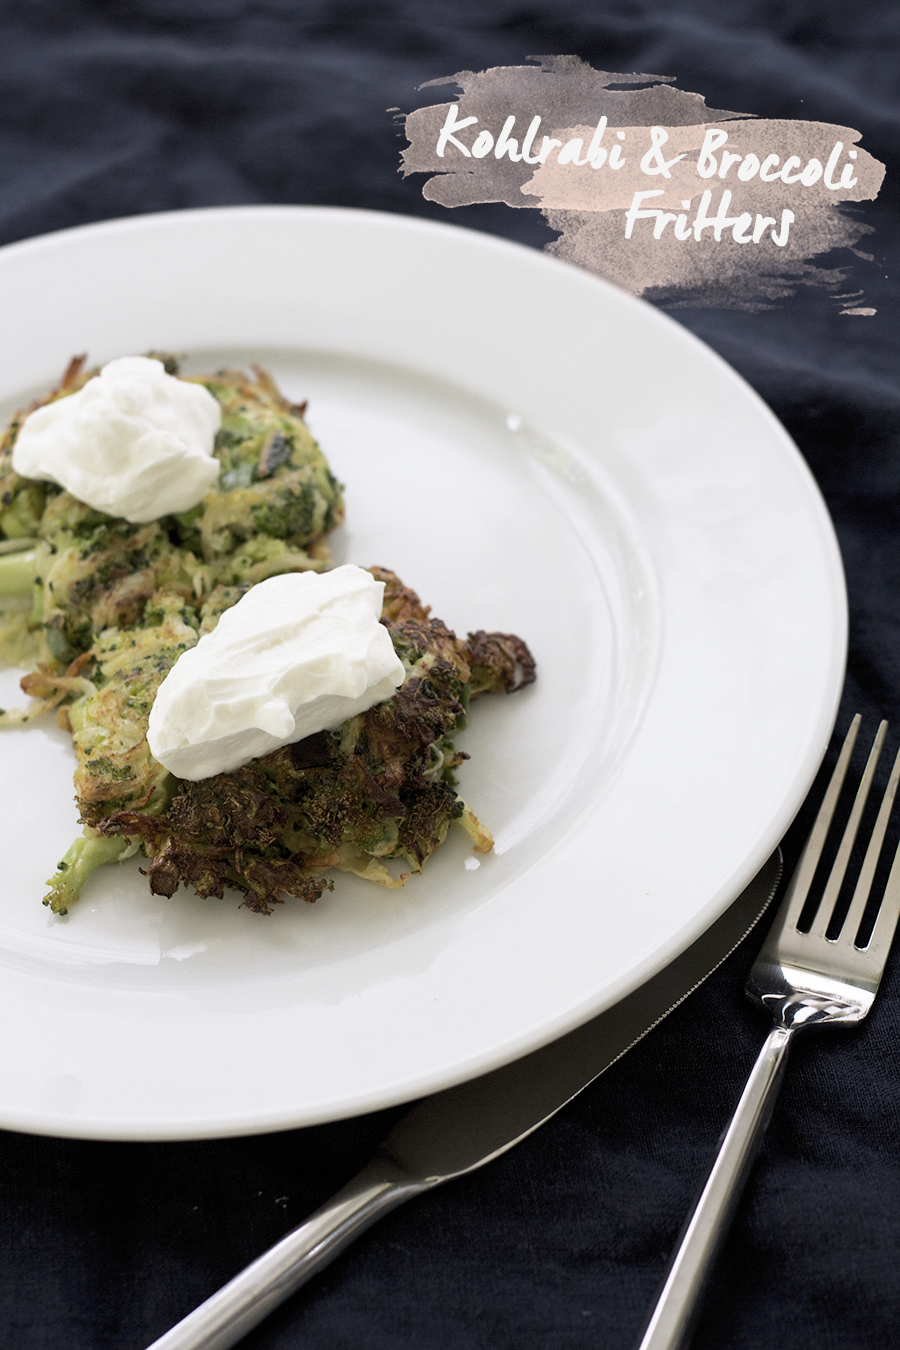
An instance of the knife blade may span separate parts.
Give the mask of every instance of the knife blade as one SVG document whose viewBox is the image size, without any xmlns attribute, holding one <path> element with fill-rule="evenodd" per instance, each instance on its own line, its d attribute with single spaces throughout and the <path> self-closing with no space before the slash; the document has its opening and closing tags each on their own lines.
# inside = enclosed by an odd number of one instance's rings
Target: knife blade
<svg viewBox="0 0 900 1350">
<path fill-rule="evenodd" d="M 772 900 L 781 876 L 781 854 L 776 851 L 745 890 L 709 929 L 661 972 L 611 1008 L 561 1038 L 501 1068 L 419 1101 L 395 1124 L 368 1164 L 334 1197 L 155 1342 L 147 1350 L 228 1350 L 363 1231 L 405 1200 L 490 1162 L 536 1130 L 614 1063 L 696 989 L 746 937 Z"/>
</svg>

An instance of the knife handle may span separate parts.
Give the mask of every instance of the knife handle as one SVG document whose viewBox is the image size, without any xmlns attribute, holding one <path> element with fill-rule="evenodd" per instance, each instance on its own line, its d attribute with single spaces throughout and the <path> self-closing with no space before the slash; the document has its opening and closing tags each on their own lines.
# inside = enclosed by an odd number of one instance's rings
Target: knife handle
<svg viewBox="0 0 900 1350">
<path fill-rule="evenodd" d="M 374 1222 L 406 1200 L 430 1188 L 436 1181 L 412 1182 L 389 1156 L 379 1153 L 335 1196 L 156 1341 L 146 1350 L 228 1350 Z"/>
<path fill-rule="evenodd" d="M 710 1172 L 677 1244 L 665 1281 L 637 1350 L 678 1350 L 691 1331 L 698 1302 L 769 1121 L 787 1061 L 787 1052 L 794 1031 L 775 1025 L 764 1043 L 720 1146 Z"/>
</svg>

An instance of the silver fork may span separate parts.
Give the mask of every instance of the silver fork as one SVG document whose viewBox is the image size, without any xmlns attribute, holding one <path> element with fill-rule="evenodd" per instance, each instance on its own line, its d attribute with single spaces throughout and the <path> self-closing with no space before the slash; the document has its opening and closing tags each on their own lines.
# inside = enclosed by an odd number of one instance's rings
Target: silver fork
<svg viewBox="0 0 900 1350">
<path fill-rule="evenodd" d="M 827 936 L 888 726 L 880 725 L 830 873 L 808 933 L 797 929 L 836 809 L 860 724 L 859 714 L 853 720 L 815 822 L 782 903 L 748 979 L 745 993 L 773 1015 L 774 1024 L 752 1071 L 704 1187 L 684 1230 L 638 1350 L 675 1350 L 687 1338 L 702 1289 L 769 1120 L 785 1068 L 789 1045 L 798 1031 L 817 1026 L 857 1024 L 867 1015 L 877 992 L 900 912 L 900 847 L 896 852 L 870 937 L 863 947 L 856 945 L 900 776 L 900 753 L 895 760 L 845 920 L 836 936 Z"/>
</svg>

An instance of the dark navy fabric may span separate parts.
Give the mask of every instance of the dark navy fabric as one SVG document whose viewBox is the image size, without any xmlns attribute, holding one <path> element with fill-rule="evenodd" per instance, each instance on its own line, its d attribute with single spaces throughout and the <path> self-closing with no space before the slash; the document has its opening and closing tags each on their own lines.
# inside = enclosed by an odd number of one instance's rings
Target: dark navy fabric
<svg viewBox="0 0 900 1350">
<path fill-rule="evenodd" d="M 861 209 L 876 231 L 864 245 L 875 261 L 849 258 L 848 290 L 864 289 L 875 318 L 841 317 L 828 297 L 808 289 L 776 311 L 677 310 L 676 315 L 748 377 L 798 441 L 827 499 L 840 537 L 850 590 L 851 646 L 842 722 L 855 710 L 894 718 L 900 713 L 900 307 L 900 10 L 892 0 L 561 0 L 3 0 L 0 4 L 0 243 L 107 217 L 193 206 L 263 202 L 342 204 L 450 220 L 540 247 L 552 236 L 537 212 L 489 205 L 449 213 L 422 200 L 421 181 L 398 176 L 401 139 L 387 109 L 415 107 L 417 85 L 459 70 L 522 62 L 530 54 L 574 53 L 603 69 L 669 74 L 717 108 L 853 125 L 888 171 L 878 202 Z M 752 938 L 690 1000 L 540 1133 L 488 1169 L 395 1211 L 244 1342 L 257 1350 L 523 1350 L 624 1350 L 632 1345 L 683 1217 L 766 1029 L 740 991 L 758 940 Z M 3 1134 L 0 1150 L 0 1344 L 22 1350 L 138 1350 L 314 1208 L 355 1171 L 382 1134 L 391 1113 L 287 1133 L 228 1141 L 114 1145 Z M 698 1350 L 894 1350 L 900 1341 L 900 961 L 893 962 L 871 1021 L 858 1032 L 824 1034 L 798 1047 L 766 1143 L 715 1274 L 695 1343 Z M 805 811 L 786 842 L 790 862 L 810 814 Z M 28 316 L 2 314 L 3 343 Z"/>
</svg>

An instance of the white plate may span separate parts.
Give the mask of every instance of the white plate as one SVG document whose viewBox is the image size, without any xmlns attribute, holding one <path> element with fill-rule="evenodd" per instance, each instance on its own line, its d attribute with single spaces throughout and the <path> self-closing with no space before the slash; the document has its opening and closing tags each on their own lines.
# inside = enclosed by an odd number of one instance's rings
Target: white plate
<svg viewBox="0 0 900 1350">
<path fill-rule="evenodd" d="M 783 429 L 736 374 L 674 321 L 584 272 L 487 236 L 399 217 L 341 210 L 251 207 L 133 218 L 40 238 L 0 250 L 0 295 L 6 321 L 0 392 L 11 408 L 51 384 L 75 351 L 99 361 L 152 348 L 191 353 L 191 369 L 261 360 L 293 397 L 310 397 L 309 419 L 347 490 L 348 524 L 334 543 L 337 559 L 393 566 L 451 626 L 519 632 L 539 660 L 539 684 L 513 697 L 481 700 L 461 743 L 471 754 L 460 790 L 497 835 L 494 855 L 476 860 L 461 831 L 402 892 L 386 892 L 344 876 L 316 907 L 291 903 L 266 920 L 223 902 L 151 897 L 134 861 L 97 877 L 66 921 L 41 908 L 42 884 L 76 830 L 68 739 L 52 726 L 2 733 L 4 870 L 0 916 L 0 1126 L 98 1139 L 172 1139 L 254 1132 L 323 1121 L 407 1100 L 499 1065 L 557 1036 L 632 990 L 692 941 L 728 904 L 778 842 L 808 788 L 826 744 L 842 680 L 846 634 L 844 583 L 831 525 L 810 475 Z"/>
</svg>

